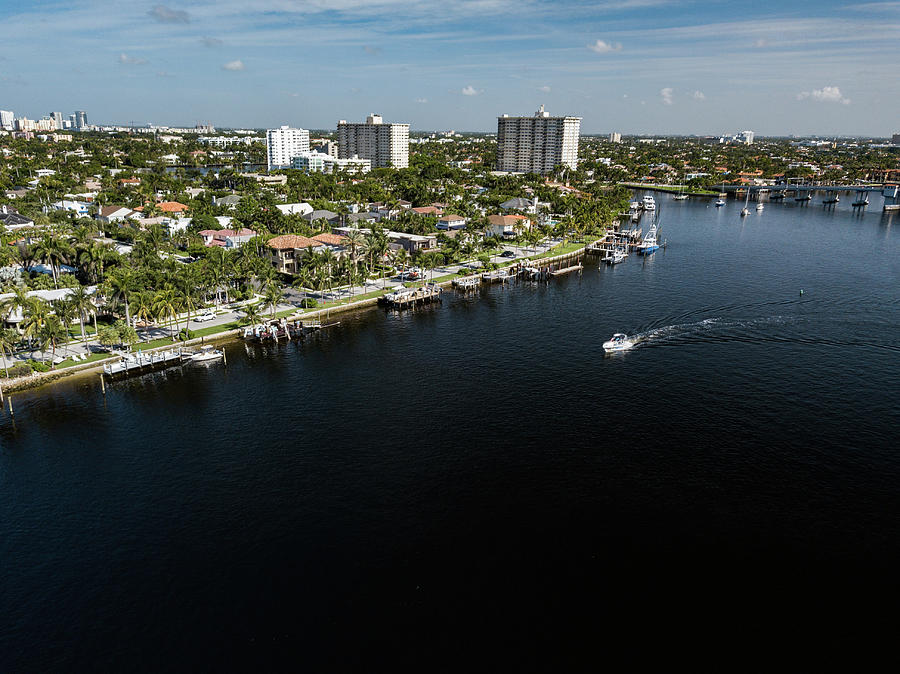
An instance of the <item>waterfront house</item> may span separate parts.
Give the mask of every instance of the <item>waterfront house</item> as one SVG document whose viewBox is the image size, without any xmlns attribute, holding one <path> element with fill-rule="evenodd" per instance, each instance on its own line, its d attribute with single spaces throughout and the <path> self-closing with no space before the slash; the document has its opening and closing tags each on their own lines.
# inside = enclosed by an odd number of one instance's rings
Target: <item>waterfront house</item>
<svg viewBox="0 0 900 674">
<path fill-rule="evenodd" d="M 488 236 L 497 236 L 503 238 L 512 238 L 516 236 L 518 230 L 530 229 L 531 221 L 526 217 L 522 215 L 492 215 L 488 217 L 488 226 L 486 229 Z"/>
<path fill-rule="evenodd" d="M 229 194 L 229 195 L 218 197 L 213 197 L 212 201 L 213 205 L 220 206 L 224 206 L 232 209 L 241 201 L 241 196 L 236 194 Z"/>
<path fill-rule="evenodd" d="M 271 260 L 277 271 L 287 274 L 295 274 L 299 271 L 302 258 L 310 248 L 317 252 L 325 249 L 325 243 L 303 236 L 289 234 L 275 237 L 266 242 L 271 251 Z"/>
<path fill-rule="evenodd" d="M 535 213 L 537 206 L 537 199 L 526 199 L 517 197 L 508 200 L 500 204 L 500 208 L 505 211 L 520 211 L 530 213 Z"/>
<path fill-rule="evenodd" d="M 432 205 L 433 206 L 416 207 L 409 210 L 419 215 L 428 216 L 439 216 L 443 213 L 442 209 Z"/>
<path fill-rule="evenodd" d="M 415 252 L 429 250 L 437 248 L 437 239 L 436 235 L 419 235 L 400 232 L 387 231 L 387 235 L 392 245 L 404 249 L 411 254 Z"/>
<path fill-rule="evenodd" d="M 74 213 L 79 217 L 88 217 L 91 204 L 86 202 L 70 200 L 62 200 L 53 203 L 48 207 L 43 208 L 45 211 L 54 210 L 65 210 Z"/>
</svg>

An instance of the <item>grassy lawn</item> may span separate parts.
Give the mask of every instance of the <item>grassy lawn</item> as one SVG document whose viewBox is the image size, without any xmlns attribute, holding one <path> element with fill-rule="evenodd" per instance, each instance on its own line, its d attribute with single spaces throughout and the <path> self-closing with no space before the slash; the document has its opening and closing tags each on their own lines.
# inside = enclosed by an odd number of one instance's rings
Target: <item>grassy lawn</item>
<svg viewBox="0 0 900 674">
<path fill-rule="evenodd" d="M 578 242 L 572 241 L 564 244 L 560 244 L 545 252 L 528 259 L 536 260 L 561 255 L 577 251 L 598 237 L 587 237 L 584 241 Z"/>
<path fill-rule="evenodd" d="M 620 185 L 635 189 L 653 189 L 670 193 L 676 193 L 681 191 L 681 186 L 634 183 L 619 183 Z M 716 196 L 719 192 L 695 188 L 688 187 L 683 191 L 687 194 L 706 196 Z"/>
<path fill-rule="evenodd" d="M 79 365 L 104 359 L 109 357 L 113 354 L 107 353 L 98 353 L 89 355 L 84 361 L 73 361 L 69 358 L 56 366 L 56 369 L 61 369 L 73 366 L 74 365 Z"/>
</svg>

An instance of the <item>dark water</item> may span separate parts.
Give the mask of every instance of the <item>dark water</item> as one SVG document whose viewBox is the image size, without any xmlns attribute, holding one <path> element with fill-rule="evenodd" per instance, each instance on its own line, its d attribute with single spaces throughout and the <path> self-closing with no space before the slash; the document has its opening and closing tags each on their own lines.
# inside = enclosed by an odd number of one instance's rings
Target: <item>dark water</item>
<svg viewBox="0 0 900 674">
<path fill-rule="evenodd" d="M 582 275 L 462 296 L 447 291 L 443 305 L 401 314 L 374 310 L 341 318 L 341 326 L 306 342 L 263 347 L 229 344 L 228 366 L 184 367 L 112 384 L 104 400 L 95 375 L 15 396 L 15 422 L 5 413 L 0 427 L 0 671 L 267 669 L 277 664 L 313 671 L 375 670 L 413 664 L 423 670 L 595 669 L 615 654 L 669 659 L 722 648 L 737 663 L 779 647 L 827 658 L 837 647 L 890 638 L 897 599 L 900 357 L 900 222 L 896 217 L 776 203 L 741 222 L 734 203 L 724 209 L 661 200 L 666 252 L 601 270 L 591 261 Z M 631 353 L 605 359 L 599 344 L 620 329 L 642 339 Z"/>
</svg>

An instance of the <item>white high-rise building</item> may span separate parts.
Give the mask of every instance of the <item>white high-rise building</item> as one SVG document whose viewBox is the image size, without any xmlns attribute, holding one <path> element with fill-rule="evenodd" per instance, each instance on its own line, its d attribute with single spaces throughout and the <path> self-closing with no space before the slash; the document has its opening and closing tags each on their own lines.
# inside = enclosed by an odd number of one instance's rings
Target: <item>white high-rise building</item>
<svg viewBox="0 0 900 674">
<path fill-rule="evenodd" d="M 9 130 L 13 128 L 14 122 L 14 115 L 13 111 L 0 110 L 0 127 Z"/>
<path fill-rule="evenodd" d="M 88 126 L 88 122 L 87 115 L 86 111 L 75 111 L 74 115 L 75 119 L 75 128 L 78 130 L 85 130 Z"/>
<path fill-rule="evenodd" d="M 266 137 L 268 164 L 268 171 L 286 168 L 291 168 L 293 158 L 309 151 L 310 147 L 308 130 L 286 126 L 281 126 L 280 128 L 267 130 Z"/>
<path fill-rule="evenodd" d="M 511 117 L 504 115 L 498 118 L 497 161 L 497 169 L 501 171 L 547 174 L 560 164 L 574 169 L 577 164 L 578 148 L 581 118 L 568 116 L 564 117 L 551 117 L 542 105 L 533 117 Z"/>
<path fill-rule="evenodd" d="M 609 141 L 615 143 L 621 143 L 621 133 L 617 132 L 612 132 L 609 136 Z"/>
<path fill-rule="evenodd" d="M 63 116 L 62 112 L 56 111 L 49 114 L 50 119 L 53 120 L 54 125 L 56 130 L 63 129 Z"/>
<path fill-rule="evenodd" d="M 387 167 L 404 168 L 409 167 L 409 124 L 401 123 L 383 123 L 381 115 L 371 114 L 367 118 L 365 123 L 348 123 L 341 119 L 337 125 L 338 141 L 338 156 L 342 159 L 349 159 L 355 156 L 370 161 L 373 168 Z"/>
</svg>

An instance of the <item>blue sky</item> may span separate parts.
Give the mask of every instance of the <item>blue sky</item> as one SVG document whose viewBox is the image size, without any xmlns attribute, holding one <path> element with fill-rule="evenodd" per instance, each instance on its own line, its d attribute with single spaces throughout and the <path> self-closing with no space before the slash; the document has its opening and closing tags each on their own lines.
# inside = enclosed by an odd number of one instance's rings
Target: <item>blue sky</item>
<svg viewBox="0 0 900 674">
<path fill-rule="evenodd" d="M 0 107 L 34 118 L 55 110 L 87 109 L 91 122 L 187 124 L 208 120 L 216 125 L 264 127 L 283 124 L 333 129 L 338 119 L 361 121 L 368 112 L 380 112 L 387 120 L 409 122 L 413 129 L 493 130 L 497 114 L 531 114 L 541 102 L 554 114 L 581 115 L 583 133 L 716 133 L 752 129 L 761 134 L 857 134 L 886 136 L 900 129 L 900 2 L 676 2 L 664 0 L 293 0 L 193 0 L 181 3 L 128 0 L 0 1 L 5 36 L 0 46 Z"/>
</svg>

